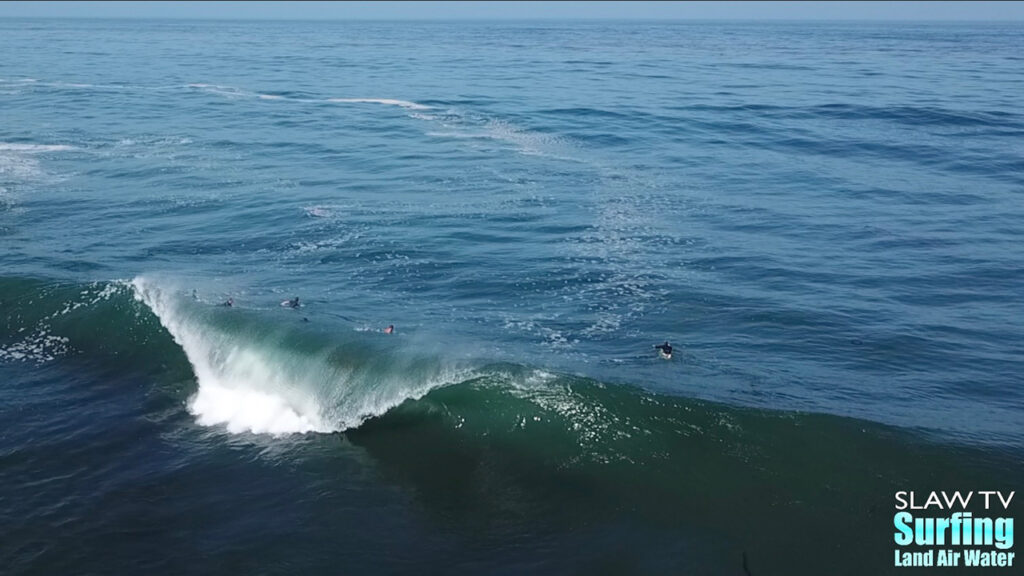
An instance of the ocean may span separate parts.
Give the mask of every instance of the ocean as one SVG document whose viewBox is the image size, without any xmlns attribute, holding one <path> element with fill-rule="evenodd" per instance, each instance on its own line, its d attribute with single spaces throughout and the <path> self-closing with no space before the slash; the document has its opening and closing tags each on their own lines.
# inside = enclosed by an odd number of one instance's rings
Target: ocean
<svg viewBox="0 0 1024 576">
<path fill-rule="evenodd" d="M 867 575 L 906 573 L 893 564 L 895 491 L 1024 489 L 1024 28 L 1019 24 L 764 22 L 311 22 L 6 19 L 0 23 L 0 567 L 5 574 L 510 574 Z M 675 349 L 668 361 L 653 346 L 668 341 Z"/>
</svg>

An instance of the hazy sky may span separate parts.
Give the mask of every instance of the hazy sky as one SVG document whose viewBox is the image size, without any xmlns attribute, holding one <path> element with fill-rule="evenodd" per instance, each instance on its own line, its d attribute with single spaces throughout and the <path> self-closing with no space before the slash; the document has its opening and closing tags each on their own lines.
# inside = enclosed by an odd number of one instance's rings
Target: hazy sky
<svg viewBox="0 0 1024 576">
<path fill-rule="evenodd" d="M 890 20 L 1024 20 L 1024 2 L 944 2 L 926 1 L 904 2 L 808 2 L 802 1 L 730 2 L 510 2 L 449 2 L 445 1 L 423 2 L 149 2 L 94 1 L 90 2 L 0 2 L 0 17 L 187 18 L 248 19 L 447 19 L 471 18 L 480 19 L 605 18 L 686 19 L 799 19 Z"/>
</svg>

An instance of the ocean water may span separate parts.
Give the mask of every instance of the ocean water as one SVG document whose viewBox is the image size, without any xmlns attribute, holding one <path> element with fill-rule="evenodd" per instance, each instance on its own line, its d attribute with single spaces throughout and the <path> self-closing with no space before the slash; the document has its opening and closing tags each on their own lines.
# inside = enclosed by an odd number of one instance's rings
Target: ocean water
<svg viewBox="0 0 1024 576">
<path fill-rule="evenodd" d="M 894 490 L 1020 490 L 1024 479 L 1024 51 L 1020 24 L 536 22 L 291 22 L 0 20 L 0 572 L 12 574 L 893 574 L 892 510 Z M 669 340 L 677 349 L 670 362 L 657 358 L 652 345 Z M 279 305 L 297 296 L 301 309 Z"/>
</svg>

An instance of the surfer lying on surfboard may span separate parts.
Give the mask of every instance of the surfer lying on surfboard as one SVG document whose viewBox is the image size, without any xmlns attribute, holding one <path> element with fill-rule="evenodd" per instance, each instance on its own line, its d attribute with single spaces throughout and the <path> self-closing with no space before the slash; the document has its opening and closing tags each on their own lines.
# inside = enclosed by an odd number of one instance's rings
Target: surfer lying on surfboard
<svg viewBox="0 0 1024 576">
<path fill-rule="evenodd" d="M 284 307 L 289 307 L 294 309 L 298 309 L 301 306 L 299 302 L 299 297 L 296 297 L 291 300 L 283 301 L 280 305 Z"/>
<path fill-rule="evenodd" d="M 670 359 L 672 355 L 672 347 L 667 340 L 663 345 L 655 345 L 654 348 L 659 350 L 660 356 L 665 359 Z"/>
</svg>

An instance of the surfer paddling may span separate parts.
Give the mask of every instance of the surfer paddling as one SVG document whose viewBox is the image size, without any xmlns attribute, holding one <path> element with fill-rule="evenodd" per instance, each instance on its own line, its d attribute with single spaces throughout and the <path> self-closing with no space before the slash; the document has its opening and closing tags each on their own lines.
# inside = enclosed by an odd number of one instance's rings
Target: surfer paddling
<svg viewBox="0 0 1024 576">
<path fill-rule="evenodd" d="M 280 306 L 296 309 L 300 308 L 299 296 L 292 299 L 282 302 Z"/>
<path fill-rule="evenodd" d="M 392 334 L 394 330 L 394 326 L 392 325 L 388 325 L 387 327 L 383 329 L 383 333 L 388 334 Z"/>
<path fill-rule="evenodd" d="M 672 347 L 667 340 L 665 343 L 660 345 L 655 345 L 654 348 L 659 350 L 659 354 L 662 358 L 667 359 L 671 359 L 672 353 Z"/>
<path fill-rule="evenodd" d="M 229 298 L 224 302 L 219 306 L 226 307 L 233 307 L 233 298 Z"/>
</svg>

